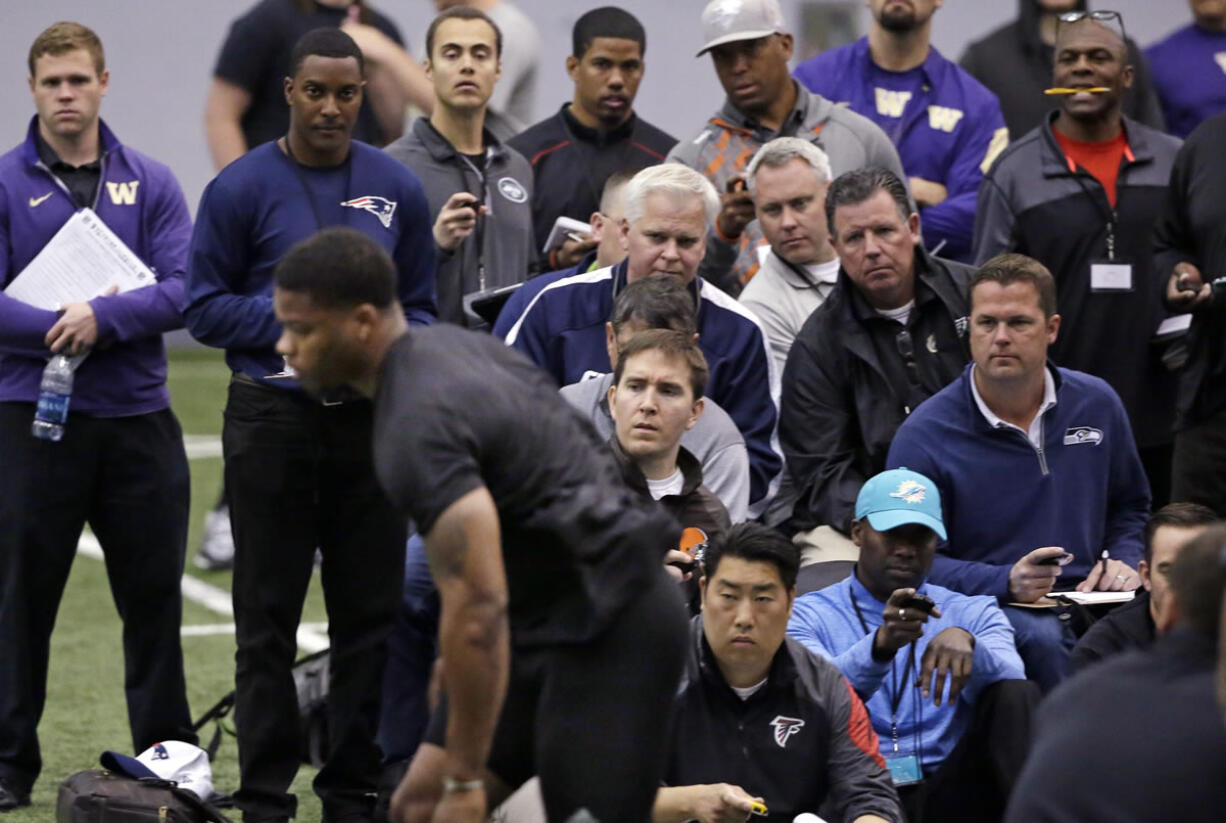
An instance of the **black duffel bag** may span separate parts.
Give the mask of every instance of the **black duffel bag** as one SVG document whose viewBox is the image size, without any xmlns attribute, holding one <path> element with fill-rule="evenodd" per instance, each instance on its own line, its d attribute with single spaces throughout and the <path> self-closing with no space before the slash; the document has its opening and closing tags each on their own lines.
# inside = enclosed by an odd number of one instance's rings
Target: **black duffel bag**
<svg viewBox="0 0 1226 823">
<path fill-rule="evenodd" d="M 71 775 L 59 785 L 55 823 L 218 823 L 233 823 L 212 805 L 200 800 L 193 792 L 179 788 L 171 781 L 133 778 L 105 770 L 88 770 Z"/>
</svg>

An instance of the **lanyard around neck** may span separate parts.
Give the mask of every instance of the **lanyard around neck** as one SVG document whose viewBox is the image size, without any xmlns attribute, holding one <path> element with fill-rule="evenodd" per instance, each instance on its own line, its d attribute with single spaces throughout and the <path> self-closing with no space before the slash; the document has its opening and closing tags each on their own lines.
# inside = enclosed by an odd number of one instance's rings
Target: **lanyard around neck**
<svg viewBox="0 0 1226 823">
<path fill-rule="evenodd" d="M 292 150 L 288 134 L 284 138 L 285 153 L 303 190 L 316 223 L 316 231 L 322 230 L 325 225 L 315 194 L 303 169 L 303 164 L 297 159 Z M 351 187 L 353 150 L 351 144 L 346 157 L 342 164 L 345 168 L 345 179 L 343 188 L 345 201 L 351 199 L 350 194 Z M 347 214 L 342 213 L 341 224 L 347 224 Z"/>
<path fill-rule="evenodd" d="M 897 715 L 906 686 L 915 664 L 915 648 L 916 644 L 914 640 L 908 647 L 908 659 L 902 677 L 902 689 L 897 679 L 896 662 L 894 658 L 891 659 L 891 688 L 887 695 L 891 708 L 891 718 L 892 724 L 896 731 L 897 725 Z M 869 634 L 870 630 L 852 589 L 848 588 L 848 595 L 857 617 L 866 635 Z"/>
</svg>

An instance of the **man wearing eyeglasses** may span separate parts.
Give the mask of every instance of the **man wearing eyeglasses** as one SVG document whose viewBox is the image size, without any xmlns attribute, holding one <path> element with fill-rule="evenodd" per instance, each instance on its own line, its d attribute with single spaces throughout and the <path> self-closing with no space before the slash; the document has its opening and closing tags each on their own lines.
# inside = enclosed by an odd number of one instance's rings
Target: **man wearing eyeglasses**
<svg viewBox="0 0 1226 823">
<path fill-rule="evenodd" d="M 815 561 L 855 561 L 859 553 L 848 538 L 856 499 L 863 482 L 882 470 L 893 434 L 918 405 L 956 378 L 970 358 L 966 341 L 967 287 L 974 272 L 969 266 L 931 256 L 922 248 L 918 216 L 910 205 L 902 179 L 888 170 L 872 168 L 845 173 L 829 185 L 825 206 L 830 238 L 842 264 L 834 289 L 803 326 L 790 351 L 784 373 L 779 435 L 789 471 L 799 492 L 790 523 L 799 543 Z"/>
<path fill-rule="evenodd" d="M 1043 92 L 1049 85 L 1056 30 L 1060 14 L 1086 10 L 1088 0 L 1017 0 L 1018 18 L 969 45 L 959 60 L 960 65 L 998 97 L 1010 135 L 1015 138 L 1040 124 L 1051 107 Z M 1124 97 L 1124 110 L 1128 116 L 1154 128 L 1164 128 L 1162 109 L 1144 56 L 1133 41 L 1127 40 L 1129 60 L 1136 68 L 1136 80 Z"/>
<path fill-rule="evenodd" d="M 1062 15 L 1058 28 L 1051 90 L 1057 107 L 1040 127 L 1019 138 L 989 171 L 980 190 L 975 236 L 975 260 L 980 263 L 1002 252 L 1019 252 L 1042 261 L 1054 273 L 1065 331 L 1050 347 L 1055 364 L 1104 378 L 1119 395 L 1127 410 L 1156 505 L 1165 505 L 1169 496 L 1176 378 L 1163 362 L 1166 345 L 1153 339 L 1167 313 L 1161 303 L 1165 278 L 1154 266 L 1152 239 L 1180 142 L 1123 115 L 1124 92 L 1134 84 L 1135 69 L 1128 61 L 1119 13 L 1103 10 Z"/>
<path fill-rule="evenodd" d="M 709 235 L 700 276 L 736 295 L 760 267 L 756 250 L 764 238 L 755 220 L 754 205 L 743 178 L 748 162 L 762 145 L 777 137 L 799 137 L 815 144 L 827 154 L 834 175 L 869 166 L 881 166 L 902 177 L 904 172 L 897 152 L 886 134 L 870 120 L 811 92 L 790 77 L 787 64 L 793 53 L 793 39 L 786 26 L 778 0 L 711 0 L 702 12 L 703 46 L 698 55 L 710 54 L 716 74 L 728 98 L 692 139 L 681 142 L 669 153 L 668 160 L 680 162 L 706 175 L 721 194 L 721 212 Z"/>
</svg>

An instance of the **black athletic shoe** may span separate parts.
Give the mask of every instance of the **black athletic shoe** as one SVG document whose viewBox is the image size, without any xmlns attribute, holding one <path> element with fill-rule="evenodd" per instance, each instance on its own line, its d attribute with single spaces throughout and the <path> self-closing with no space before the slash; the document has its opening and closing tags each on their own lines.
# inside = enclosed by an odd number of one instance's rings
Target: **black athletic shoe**
<svg viewBox="0 0 1226 823">
<path fill-rule="evenodd" d="M 10 811 L 19 807 L 30 805 L 30 798 L 28 792 L 22 792 L 5 779 L 0 778 L 0 813 Z"/>
</svg>

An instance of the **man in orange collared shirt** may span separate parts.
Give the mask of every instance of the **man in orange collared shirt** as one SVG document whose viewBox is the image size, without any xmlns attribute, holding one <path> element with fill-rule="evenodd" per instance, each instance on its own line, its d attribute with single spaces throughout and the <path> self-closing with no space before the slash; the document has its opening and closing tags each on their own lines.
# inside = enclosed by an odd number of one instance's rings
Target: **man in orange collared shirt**
<svg viewBox="0 0 1226 823">
<path fill-rule="evenodd" d="M 987 174 L 979 192 L 973 258 L 980 263 L 1002 252 L 1020 252 L 1041 261 L 1054 273 L 1064 325 L 1048 356 L 1057 364 L 1106 379 L 1124 403 L 1150 483 L 1155 508 L 1168 502 L 1175 389 L 1174 376 L 1162 362 L 1167 346 L 1153 339 L 1166 315 L 1161 301 L 1166 279 L 1153 266 L 1152 231 L 1165 196 L 1179 141 L 1122 115 L 1123 94 L 1133 84 L 1134 68 L 1127 62 L 1122 20 L 1116 12 L 1078 12 L 1063 16 L 1057 33 L 1052 88 L 1079 91 L 1053 96 L 1060 104 L 1041 126 L 1018 139 L 1001 156 Z"/>
</svg>

